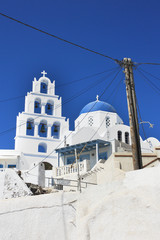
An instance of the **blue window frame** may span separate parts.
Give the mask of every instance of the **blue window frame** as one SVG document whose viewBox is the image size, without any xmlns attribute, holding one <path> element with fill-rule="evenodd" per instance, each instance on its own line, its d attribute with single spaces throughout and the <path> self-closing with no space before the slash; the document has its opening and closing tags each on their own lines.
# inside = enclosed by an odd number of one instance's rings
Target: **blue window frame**
<svg viewBox="0 0 160 240">
<path fill-rule="evenodd" d="M 0 164 L 0 168 L 3 168 L 3 164 Z"/>
<path fill-rule="evenodd" d="M 107 152 L 101 152 L 103 153 L 99 153 L 99 159 L 107 160 L 108 156 L 107 158 Z"/>
</svg>

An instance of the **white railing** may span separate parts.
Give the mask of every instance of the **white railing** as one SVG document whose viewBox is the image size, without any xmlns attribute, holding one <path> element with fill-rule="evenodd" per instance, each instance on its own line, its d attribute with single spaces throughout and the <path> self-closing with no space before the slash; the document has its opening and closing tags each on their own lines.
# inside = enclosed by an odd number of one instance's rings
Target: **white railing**
<svg viewBox="0 0 160 240">
<path fill-rule="evenodd" d="M 68 174 L 76 173 L 78 171 L 76 162 L 75 164 L 71 165 L 73 164 L 67 165 L 60 167 L 54 169 L 54 174 L 52 175 L 56 177 L 58 176 L 62 176 Z M 89 160 L 83 160 L 82 162 L 78 163 L 79 171 L 82 172 L 87 172 L 89 169 Z"/>
</svg>

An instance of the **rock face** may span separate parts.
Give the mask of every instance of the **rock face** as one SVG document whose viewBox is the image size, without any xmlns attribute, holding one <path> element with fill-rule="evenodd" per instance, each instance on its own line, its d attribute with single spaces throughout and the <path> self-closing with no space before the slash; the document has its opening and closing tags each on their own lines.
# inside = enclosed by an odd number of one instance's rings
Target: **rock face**
<svg viewBox="0 0 160 240">
<path fill-rule="evenodd" d="M 3 240 L 57 240 L 55 239 L 64 240 L 75 240 L 76 226 L 76 211 L 75 206 L 77 197 L 77 193 L 68 193 L 61 192 L 57 193 L 54 193 L 36 196 L 22 198 L 3 200 L 0 201 L 0 239 Z"/>
<path fill-rule="evenodd" d="M 108 239 L 113 240 L 159 240 L 160 232 L 160 166 L 126 173 L 124 178 L 110 183 L 91 187 L 81 193 L 67 192 L 60 191 L 60 192 L 43 195 L 22 198 L 3 200 L 0 201 L 0 240 L 27 240 L 57 240 L 104 240 Z"/>
<path fill-rule="evenodd" d="M 83 237 L 78 239 L 89 240 L 95 240 L 99 239 L 104 240 L 108 239 L 113 240 L 151 240 L 159 240 L 160 238 L 160 167 L 143 169 L 126 173 L 125 179 L 105 185 L 97 186 L 95 190 L 93 187 L 86 192 L 81 194 L 77 206 L 77 215 L 78 237 L 83 231 Z"/>
<path fill-rule="evenodd" d="M 32 193 L 31 192 L 23 181 L 17 174 L 13 169 L 6 169 L 0 172 L 0 198 L 4 199 L 13 198 L 19 197 L 32 195 Z"/>
</svg>

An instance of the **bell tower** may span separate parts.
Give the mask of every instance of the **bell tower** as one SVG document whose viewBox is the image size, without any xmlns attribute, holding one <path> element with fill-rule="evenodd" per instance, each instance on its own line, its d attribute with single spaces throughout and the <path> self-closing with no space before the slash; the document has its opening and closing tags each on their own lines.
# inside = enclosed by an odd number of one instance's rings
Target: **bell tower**
<svg viewBox="0 0 160 240">
<path fill-rule="evenodd" d="M 44 162 L 48 163 L 53 166 L 57 166 L 58 162 L 57 155 L 54 150 L 64 139 L 65 135 L 69 133 L 69 120 L 62 116 L 62 100 L 59 96 L 55 95 L 55 81 L 51 82 L 49 78 L 46 77 L 47 73 L 45 71 L 41 72 L 42 76 L 38 80 L 34 78 L 31 92 L 29 92 L 25 98 L 25 110 L 17 116 L 17 121 L 15 143 L 15 150 L 23 153 L 24 157 L 20 162 L 20 169 L 29 169 L 33 163 L 39 162 L 45 159 Z"/>
</svg>

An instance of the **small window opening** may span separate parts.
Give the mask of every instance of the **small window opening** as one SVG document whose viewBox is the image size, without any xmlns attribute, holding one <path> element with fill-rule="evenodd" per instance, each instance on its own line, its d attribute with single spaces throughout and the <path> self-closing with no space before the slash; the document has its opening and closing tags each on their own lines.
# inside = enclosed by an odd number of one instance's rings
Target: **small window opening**
<svg viewBox="0 0 160 240">
<path fill-rule="evenodd" d="M 106 117 L 106 127 L 107 129 L 110 125 L 110 117 Z"/>
<path fill-rule="evenodd" d="M 122 132 L 120 131 L 118 131 L 118 141 L 122 141 Z"/>
<path fill-rule="evenodd" d="M 129 144 L 129 133 L 127 132 L 125 132 L 125 143 L 128 144 Z"/>
<path fill-rule="evenodd" d="M 89 127 L 90 126 L 94 125 L 93 124 L 93 117 L 89 117 L 88 120 Z"/>
<path fill-rule="evenodd" d="M 46 153 L 47 151 L 47 145 L 44 143 L 40 143 L 38 146 L 38 152 Z"/>
</svg>

